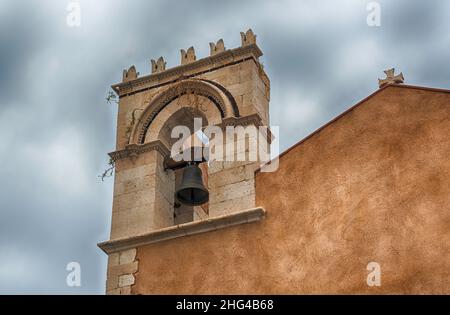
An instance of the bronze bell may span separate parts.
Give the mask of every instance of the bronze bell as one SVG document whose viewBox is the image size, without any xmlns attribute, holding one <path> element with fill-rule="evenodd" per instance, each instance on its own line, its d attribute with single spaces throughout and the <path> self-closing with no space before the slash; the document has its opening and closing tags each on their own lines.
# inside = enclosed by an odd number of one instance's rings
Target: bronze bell
<svg viewBox="0 0 450 315">
<path fill-rule="evenodd" d="M 201 205 L 209 201 L 209 193 L 206 187 L 204 186 L 202 178 L 202 172 L 197 163 L 190 163 L 183 169 L 183 174 L 182 181 L 180 186 L 177 190 L 175 194 L 178 201 L 182 204 L 190 206 L 196 206 Z"/>
</svg>

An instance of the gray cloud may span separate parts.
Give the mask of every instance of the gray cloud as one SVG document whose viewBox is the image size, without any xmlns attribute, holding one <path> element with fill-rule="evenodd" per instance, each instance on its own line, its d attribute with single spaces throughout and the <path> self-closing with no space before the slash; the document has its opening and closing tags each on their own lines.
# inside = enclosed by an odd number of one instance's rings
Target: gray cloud
<svg viewBox="0 0 450 315">
<path fill-rule="evenodd" d="M 382 9 L 382 26 L 374 29 L 366 25 L 366 2 L 361 1 L 301 1 L 158 1 L 80 0 L 82 11 L 82 27 L 70 28 L 65 25 L 67 1 L 30 1 L 24 2 L 0 0 L 0 177 L 2 181 L 0 198 L 0 293 L 103 293 L 106 269 L 106 258 L 95 244 L 108 238 L 112 203 L 112 179 L 103 183 L 97 178 L 107 160 L 106 153 L 114 149 L 116 106 L 106 104 L 104 98 L 110 84 L 120 81 L 122 69 L 135 64 L 142 75 L 150 72 L 149 60 L 164 55 L 170 67 L 179 64 L 179 49 L 194 45 L 198 57 L 208 56 L 208 42 L 223 38 L 227 47 L 232 48 L 240 44 L 239 32 L 252 27 L 258 36 L 258 42 L 265 54 L 262 60 L 272 82 L 271 116 L 272 124 L 281 126 L 281 146 L 285 149 L 378 88 L 377 79 L 385 68 L 392 66 L 405 73 L 407 83 L 412 84 L 449 88 L 450 68 L 448 61 L 450 53 L 450 4 L 446 1 L 380 1 Z M 82 288 L 75 289 L 66 286 L 66 263 L 77 260 L 82 265 Z"/>
</svg>

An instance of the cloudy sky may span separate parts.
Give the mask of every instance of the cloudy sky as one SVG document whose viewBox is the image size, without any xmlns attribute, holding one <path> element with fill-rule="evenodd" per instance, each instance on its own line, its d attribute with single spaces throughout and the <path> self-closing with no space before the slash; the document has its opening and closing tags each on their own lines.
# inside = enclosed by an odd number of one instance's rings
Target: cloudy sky
<svg viewBox="0 0 450 315">
<path fill-rule="evenodd" d="M 252 28 L 264 53 L 262 60 L 272 83 L 271 124 L 280 126 L 281 151 L 287 148 L 377 89 L 377 78 L 383 75 L 382 70 L 392 66 L 403 72 L 408 84 L 445 88 L 450 88 L 450 0 L 393 0 L 377 1 L 381 6 L 381 27 L 369 27 L 367 23 L 367 0 L 219 1 L 78 0 L 81 6 L 81 27 L 69 27 L 66 22 L 68 0 L 33 0 L 26 1 L 0 0 L 0 294 L 24 293 L 103 294 L 107 259 L 96 244 L 109 238 L 112 198 L 112 178 L 103 182 L 98 178 L 108 159 L 106 153 L 114 150 L 116 105 L 104 102 L 110 85 L 121 80 L 122 70 L 134 64 L 142 75 L 150 73 L 150 59 L 164 56 L 170 68 L 179 64 L 179 49 L 194 46 L 199 59 L 209 54 L 208 42 L 223 38 L 228 49 L 240 46 L 240 32 Z M 66 265 L 73 261 L 81 263 L 81 287 L 73 288 L 66 285 Z"/>
</svg>

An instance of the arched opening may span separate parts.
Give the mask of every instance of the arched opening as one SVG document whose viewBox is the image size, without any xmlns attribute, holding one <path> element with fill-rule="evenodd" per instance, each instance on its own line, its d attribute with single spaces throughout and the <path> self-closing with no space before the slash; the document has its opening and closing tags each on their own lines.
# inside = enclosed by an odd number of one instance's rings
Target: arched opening
<svg viewBox="0 0 450 315">
<path fill-rule="evenodd" d="M 168 118 L 159 132 L 158 139 L 167 145 L 169 149 L 181 138 L 178 137 L 172 138 L 172 130 L 178 126 L 183 126 L 188 128 L 191 136 L 183 142 L 183 148 L 186 149 L 192 146 L 200 146 L 204 147 L 208 145 L 209 140 L 202 131 L 202 128 L 208 125 L 208 121 L 204 114 L 198 109 L 190 107 L 183 107 Z M 175 225 L 186 223 L 205 218 L 209 215 L 209 208 L 207 203 L 200 206 L 190 206 L 179 203 L 174 196 L 173 203 L 173 219 Z M 171 184 L 173 192 L 176 192 L 182 182 L 184 168 L 178 169 L 169 169 L 168 172 L 173 172 L 172 180 Z M 202 177 L 204 185 L 208 188 L 208 164 L 205 162 L 198 165 L 202 171 Z M 201 122 L 200 126 L 194 122 L 197 118 L 197 122 Z M 177 133 L 175 136 L 179 136 Z"/>
<path fill-rule="evenodd" d="M 206 127 L 208 124 L 208 119 L 205 114 L 201 111 L 195 108 L 191 107 L 182 107 L 173 114 L 166 120 L 158 134 L 158 139 L 168 146 L 169 150 L 173 146 L 175 142 L 179 140 L 179 138 L 172 138 L 171 134 L 173 129 L 177 126 L 184 126 L 189 128 L 191 135 L 200 130 L 195 130 L 195 128 L 199 126 L 194 126 L 195 118 L 197 121 L 201 120 L 201 124 L 200 128 Z"/>
</svg>

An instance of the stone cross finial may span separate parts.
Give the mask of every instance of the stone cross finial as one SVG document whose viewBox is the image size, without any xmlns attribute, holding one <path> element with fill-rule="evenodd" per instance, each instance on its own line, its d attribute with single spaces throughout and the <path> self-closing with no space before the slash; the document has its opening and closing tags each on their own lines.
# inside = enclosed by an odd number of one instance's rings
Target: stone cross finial
<svg viewBox="0 0 450 315">
<path fill-rule="evenodd" d="M 166 68 L 166 62 L 165 62 L 163 57 L 161 57 L 156 61 L 152 59 L 151 61 L 152 67 L 152 73 L 156 73 L 164 71 Z"/>
<path fill-rule="evenodd" d="M 219 39 L 216 43 L 211 42 L 209 43 L 210 47 L 210 55 L 212 56 L 224 51 L 225 51 L 225 48 L 223 39 Z"/>
<path fill-rule="evenodd" d="M 196 59 L 195 51 L 193 47 L 192 46 L 186 51 L 183 49 L 181 49 L 181 63 L 182 65 L 190 63 L 195 61 Z"/>
<path fill-rule="evenodd" d="M 131 81 L 135 79 L 139 76 L 139 72 L 137 72 L 135 66 L 133 65 L 127 70 L 123 70 L 123 82 L 126 82 Z"/>
<path fill-rule="evenodd" d="M 379 87 L 381 88 L 387 85 L 392 84 L 400 84 L 404 83 L 404 78 L 403 73 L 398 74 L 400 75 L 395 75 L 395 69 L 393 68 L 386 70 L 383 72 L 386 74 L 386 78 L 384 79 L 378 79 L 379 83 Z"/>
<path fill-rule="evenodd" d="M 246 46 L 252 44 L 256 44 L 256 36 L 250 28 L 246 33 L 242 32 L 240 33 L 241 35 L 241 44 L 242 46 Z"/>
</svg>

